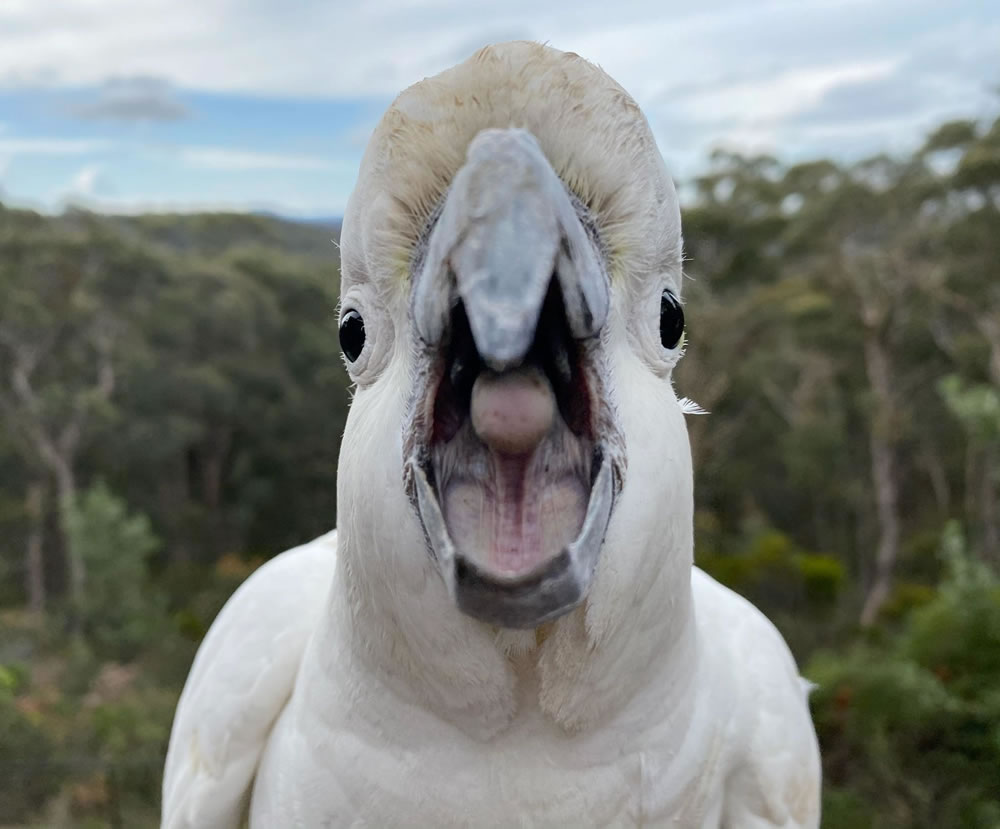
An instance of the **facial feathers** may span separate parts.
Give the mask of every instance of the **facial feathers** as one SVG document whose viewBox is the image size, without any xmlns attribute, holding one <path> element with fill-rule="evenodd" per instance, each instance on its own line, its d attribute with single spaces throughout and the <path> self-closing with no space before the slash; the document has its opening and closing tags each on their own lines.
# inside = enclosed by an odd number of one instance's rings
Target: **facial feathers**
<svg viewBox="0 0 1000 829">
<path fill-rule="evenodd" d="M 529 42 L 514 42 L 484 48 L 462 64 L 412 86 L 399 95 L 375 130 L 363 160 L 359 180 L 346 211 L 343 239 L 343 266 L 348 280 L 377 279 L 384 274 L 406 277 L 419 240 L 456 172 L 464 163 L 469 142 L 484 128 L 521 127 L 533 133 L 559 177 L 592 212 L 609 255 L 612 275 L 642 277 L 649 273 L 680 272 L 680 218 L 676 195 L 646 120 L 633 98 L 599 68 L 576 55 Z"/>
</svg>

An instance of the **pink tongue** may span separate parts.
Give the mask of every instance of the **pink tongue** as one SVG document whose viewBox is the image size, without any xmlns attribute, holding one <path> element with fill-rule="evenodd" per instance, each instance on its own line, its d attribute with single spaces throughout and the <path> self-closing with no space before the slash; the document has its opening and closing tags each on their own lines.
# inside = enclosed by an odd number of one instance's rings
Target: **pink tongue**
<svg viewBox="0 0 1000 829">
<path fill-rule="evenodd" d="M 493 450 L 502 454 L 519 455 L 531 452 L 551 429 L 555 411 L 554 393 L 548 380 L 538 368 L 526 368 L 500 374 L 485 371 L 480 374 L 473 387 L 471 401 L 471 422 L 477 436 Z"/>
<path fill-rule="evenodd" d="M 547 377 L 537 368 L 525 368 L 499 374 L 483 371 L 477 379 L 472 390 L 470 421 L 489 458 L 487 463 L 477 463 L 482 475 L 457 476 L 447 486 L 443 503 L 446 520 L 456 545 L 489 572 L 506 577 L 523 575 L 559 553 L 578 534 L 583 522 L 587 500 L 583 486 L 563 458 L 554 455 L 539 457 L 550 434 L 556 437 L 565 426 L 557 416 L 555 396 Z"/>
</svg>

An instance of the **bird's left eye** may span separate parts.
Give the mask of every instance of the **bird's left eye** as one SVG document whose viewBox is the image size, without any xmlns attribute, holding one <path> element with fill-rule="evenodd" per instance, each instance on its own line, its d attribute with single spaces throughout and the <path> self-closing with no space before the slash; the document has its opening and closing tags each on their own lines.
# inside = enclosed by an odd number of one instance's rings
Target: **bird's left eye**
<svg viewBox="0 0 1000 829">
<path fill-rule="evenodd" d="M 351 309 L 345 313 L 340 323 L 339 332 L 339 338 L 342 349 L 348 361 L 352 363 L 356 361 L 361 354 L 364 347 L 366 337 L 363 317 L 355 310 Z"/>
<path fill-rule="evenodd" d="M 661 296 L 660 315 L 660 333 L 662 346 L 669 350 L 676 348 L 681 341 L 684 331 L 684 313 L 679 301 L 670 290 L 665 290 Z"/>
</svg>

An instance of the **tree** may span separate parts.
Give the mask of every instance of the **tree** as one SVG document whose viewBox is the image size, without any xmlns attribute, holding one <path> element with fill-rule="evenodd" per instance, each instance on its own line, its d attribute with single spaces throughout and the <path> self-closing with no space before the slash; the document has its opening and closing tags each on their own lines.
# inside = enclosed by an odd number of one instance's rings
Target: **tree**
<svg viewBox="0 0 1000 829">
<path fill-rule="evenodd" d="M 116 353 L 127 327 L 127 318 L 122 312 L 131 295 L 148 278 L 151 258 L 94 229 L 84 216 L 81 229 L 60 228 L 55 234 L 44 222 L 17 222 L 0 226 L 0 370 L 5 381 L 0 388 L 0 404 L 7 423 L 21 439 L 22 451 L 32 467 L 45 470 L 54 479 L 61 516 L 73 503 L 78 489 L 76 463 L 96 420 L 107 416 L 116 384 Z M 71 602 L 78 607 L 82 601 L 86 578 L 86 564 L 66 545 Z M 28 547 L 34 561 L 41 557 L 40 536 L 35 535 Z M 38 534 L 41 512 L 33 507 L 39 495 L 28 494 Z M 64 520 L 59 521 L 64 541 L 67 534 Z"/>
</svg>

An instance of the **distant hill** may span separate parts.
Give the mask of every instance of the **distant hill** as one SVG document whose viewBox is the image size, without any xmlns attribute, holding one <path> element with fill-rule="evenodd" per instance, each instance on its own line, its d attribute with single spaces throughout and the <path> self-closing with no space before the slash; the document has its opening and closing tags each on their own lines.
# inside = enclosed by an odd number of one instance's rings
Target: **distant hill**
<svg viewBox="0 0 1000 829">
<path fill-rule="evenodd" d="M 147 214 L 139 216 L 108 217 L 109 221 L 116 223 L 124 229 L 131 229 L 146 237 L 178 250 L 193 251 L 213 255 L 233 247 L 249 244 L 257 244 L 291 254 L 335 263 L 338 259 L 334 242 L 339 239 L 340 221 L 325 223 L 292 220 L 275 216 L 249 213 L 199 213 L 195 214 Z"/>
<path fill-rule="evenodd" d="M 270 211 L 262 210 L 257 211 L 251 211 L 251 215 L 273 218 L 285 222 L 320 227 L 328 229 L 332 232 L 339 238 L 343 217 L 338 215 L 296 217 Z"/>
<path fill-rule="evenodd" d="M 58 216 L 46 216 L 31 210 L 5 207 L 0 203 L 0 229 L 18 227 L 25 228 L 45 224 L 70 230 L 106 228 L 133 241 L 161 245 L 178 252 L 214 256 L 233 248 L 254 245 L 336 266 L 339 259 L 335 243 L 339 240 L 341 219 L 336 217 L 296 220 L 271 214 L 226 212 L 208 213 L 153 213 L 134 216 L 99 214 L 72 207 Z"/>
</svg>

